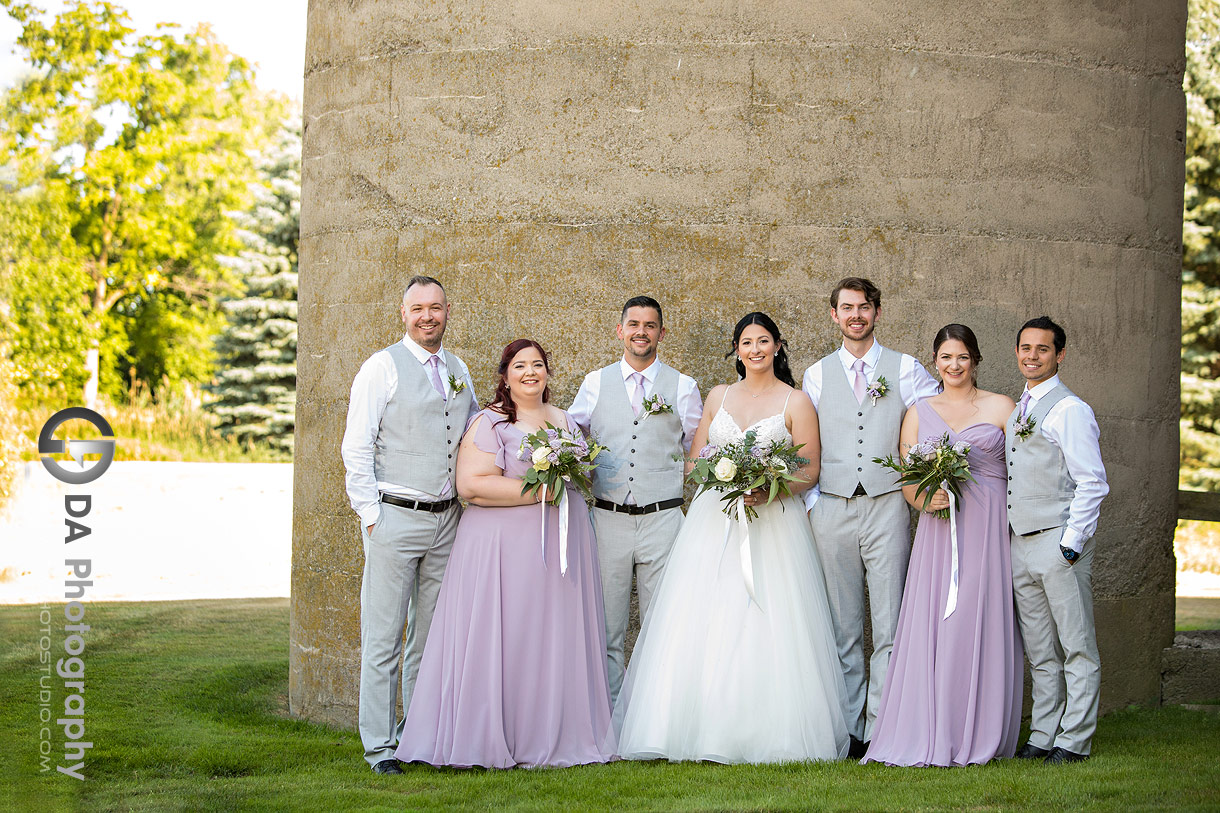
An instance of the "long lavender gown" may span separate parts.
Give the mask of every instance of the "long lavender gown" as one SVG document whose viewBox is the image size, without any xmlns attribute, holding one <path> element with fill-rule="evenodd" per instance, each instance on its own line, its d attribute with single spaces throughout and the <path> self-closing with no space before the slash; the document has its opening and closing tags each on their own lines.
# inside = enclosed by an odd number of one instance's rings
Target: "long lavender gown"
<svg viewBox="0 0 1220 813">
<path fill-rule="evenodd" d="M 579 493 L 569 490 L 568 573 L 560 575 L 558 509 L 547 505 L 545 554 L 540 540 L 543 506 L 470 507 L 462 514 L 396 756 L 399 760 L 465 767 L 560 766 L 609 761 L 616 752 L 607 675 L 604 615 L 597 552 L 587 508 Z M 523 433 L 494 412 L 485 409 L 473 430 L 476 447 L 494 456 L 508 477 L 521 478 L 530 465 L 516 458 Z"/>
<path fill-rule="evenodd" d="M 926 400 L 917 402 L 920 441 L 938 439 L 948 432 L 951 440 L 970 443 L 968 458 L 975 482 L 964 484 L 961 511 L 957 514 L 959 550 L 959 592 L 955 611 L 943 620 L 951 574 L 950 521 L 921 513 L 909 566 L 896 637 L 871 744 L 863 761 L 910 766 L 951 766 L 986 763 L 996 757 L 1011 757 L 1016 749 L 1020 721 L 1022 682 L 1021 644 L 1015 619 L 1006 502 L 1006 479 L 1003 429 L 981 422 L 955 434 L 933 408 Z"/>
</svg>

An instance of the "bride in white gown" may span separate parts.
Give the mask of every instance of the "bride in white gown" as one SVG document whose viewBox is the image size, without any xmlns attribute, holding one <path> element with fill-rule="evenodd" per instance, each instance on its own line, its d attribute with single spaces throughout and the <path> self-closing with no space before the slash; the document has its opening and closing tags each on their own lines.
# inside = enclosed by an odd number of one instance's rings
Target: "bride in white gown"
<svg viewBox="0 0 1220 813">
<path fill-rule="evenodd" d="M 788 497 L 763 506 L 764 495 L 749 495 L 746 502 L 757 507 L 759 516 L 749 524 L 749 548 L 753 564 L 756 602 L 746 592 L 741 553 L 742 530 L 724 514 L 718 490 L 697 496 L 688 511 L 638 639 L 615 711 L 621 756 L 630 759 L 708 760 L 725 763 L 759 763 L 843 758 L 848 750 L 848 734 L 843 715 L 845 690 L 837 656 L 823 574 L 801 500 Z M 751 428 L 761 443 L 777 438 L 804 445 L 800 453 L 811 461 L 803 471 L 809 482 L 792 484 L 800 492 L 816 481 L 820 453 L 817 414 L 807 395 L 795 388 L 778 328 L 764 313 L 751 313 L 738 322 L 733 335 L 739 383 L 713 388 L 691 448 L 695 454 L 709 442 L 718 446 L 738 440 Z"/>
</svg>

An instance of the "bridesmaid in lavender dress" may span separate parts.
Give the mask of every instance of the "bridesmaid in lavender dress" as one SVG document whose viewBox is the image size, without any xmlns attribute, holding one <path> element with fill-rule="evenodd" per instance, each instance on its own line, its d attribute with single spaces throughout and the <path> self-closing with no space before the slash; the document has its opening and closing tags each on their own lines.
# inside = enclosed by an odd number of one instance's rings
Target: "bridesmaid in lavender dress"
<svg viewBox="0 0 1220 813">
<path fill-rule="evenodd" d="M 506 346 L 499 367 L 500 378 L 493 404 L 473 417 L 458 452 L 458 493 L 470 502 L 459 524 L 396 757 L 401 760 L 462 767 L 564 766 L 609 761 L 616 752 L 605 658 L 605 630 L 597 552 L 585 502 L 578 492 L 570 491 L 566 575 L 560 568 L 558 508 L 539 505 L 537 496 L 521 494 L 521 478 L 531 465 L 517 458 L 522 438 L 549 423 L 578 431 L 566 413 L 548 403 L 546 352 L 535 341 L 522 339 Z M 541 542 L 544 511 L 546 515 L 546 540 Z"/>
<path fill-rule="evenodd" d="M 1012 757 L 1016 747 L 1020 721 L 1022 682 L 1021 644 L 1015 619 L 1007 516 L 1004 424 L 1014 407 L 1011 398 L 977 389 L 974 382 L 981 355 L 973 332 L 963 325 L 949 324 L 936 334 L 934 353 L 943 393 L 917 402 L 904 419 L 900 441 L 902 449 L 944 436 L 971 444 L 968 459 L 975 482 L 964 484 L 961 510 L 957 515 L 959 584 L 953 613 L 944 618 L 951 587 L 953 559 L 950 521 L 922 513 L 916 533 L 890 665 L 870 747 L 862 761 L 909 766 L 952 766 L 985 763 L 997 757 Z M 949 507 L 948 494 L 938 489 L 927 511 Z M 922 510 L 925 494 L 915 500 L 913 485 L 904 489 L 908 502 Z"/>
</svg>

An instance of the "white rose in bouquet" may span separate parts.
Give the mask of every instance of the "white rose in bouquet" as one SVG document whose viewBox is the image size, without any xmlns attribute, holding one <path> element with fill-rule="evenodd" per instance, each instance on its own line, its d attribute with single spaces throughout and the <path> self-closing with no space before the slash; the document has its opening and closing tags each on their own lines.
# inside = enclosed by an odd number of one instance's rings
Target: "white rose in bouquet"
<svg viewBox="0 0 1220 813">
<path fill-rule="evenodd" d="M 544 471 L 550 468 L 551 464 L 548 458 L 551 450 L 547 447 L 539 447 L 533 451 L 532 458 L 533 467 L 540 471 Z"/>
<path fill-rule="evenodd" d="M 716 465 L 714 471 L 716 478 L 722 482 L 730 482 L 735 476 L 737 472 L 737 467 L 733 460 L 727 457 L 720 459 Z"/>
</svg>

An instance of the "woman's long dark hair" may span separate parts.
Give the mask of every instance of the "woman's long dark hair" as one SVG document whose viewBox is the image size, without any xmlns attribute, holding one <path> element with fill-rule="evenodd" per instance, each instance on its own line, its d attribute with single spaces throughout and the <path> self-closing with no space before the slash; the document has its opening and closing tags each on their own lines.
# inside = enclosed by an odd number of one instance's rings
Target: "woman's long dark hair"
<svg viewBox="0 0 1220 813">
<path fill-rule="evenodd" d="M 943 327 L 936 333 L 933 344 L 933 363 L 935 368 L 935 360 L 941 346 L 948 340 L 956 340 L 963 343 L 972 361 L 972 382 L 976 383 L 978 367 L 982 360 L 981 352 L 974 332 L 967 326 L 957 323 L 951 323 Z"/>
<path fill-rule="evenodd" d="M 518 339 L 510 343 L 504 348 L 498 367 L 499 376 L 495 392 L 487 407 L 504 415 L 509 423 L 515 423 L 517 418 L 517 408 L 507 384 L 507 371 L 515 356 L 523 350 L 532 347 L 539 352 L 549 377 L 549 356 L 543 347 L 537 342 L 531 339 Z M 543 403 L 549 402 L 549 384 L 544 389 L 542 396 Z"/>
<path fill-rule="evenodd" d="M 727 358 L 736 354 L 741 335 L 745 328 L 751 325 L 756 324 L 764 328 L 772 337 L 777 347 L 774 358 L 773 369 L 774 373 L 779 380 L 796 389 L 796 384 L 790 369 L 787 354 L 787 343 L 781 336 L 778 327 L 772 319 L 763 312 L 752 312 L 743 317 L 736 325 L 734 330 L 732 348 L 726 355 Z M 745 367 L 740 358 L 735 358 L 735 367 L 740 379 L 745 379 Z"/>
</svg>

